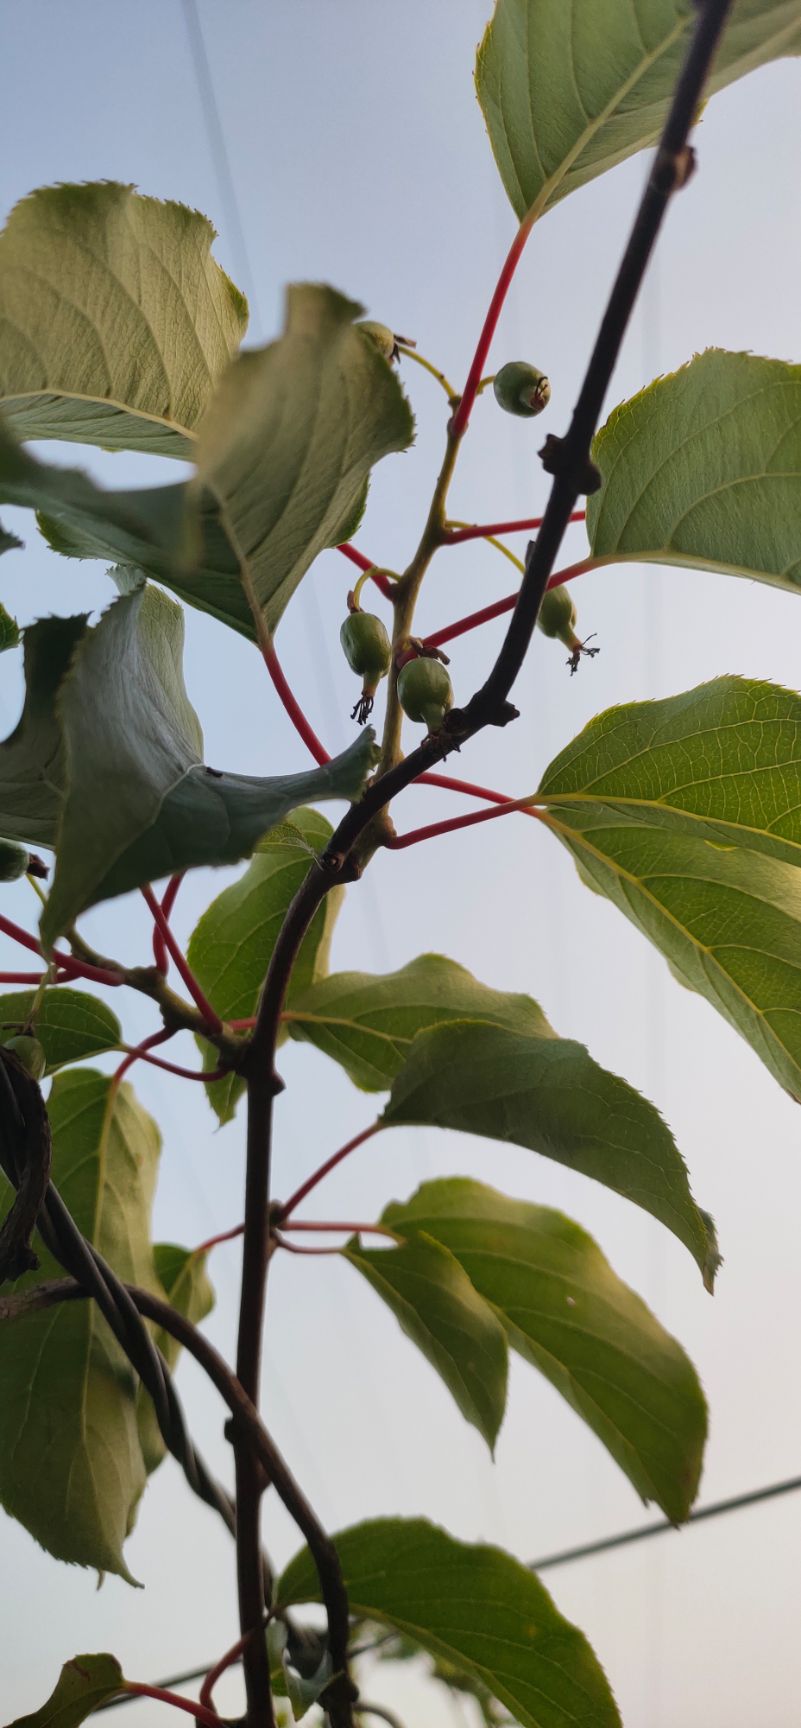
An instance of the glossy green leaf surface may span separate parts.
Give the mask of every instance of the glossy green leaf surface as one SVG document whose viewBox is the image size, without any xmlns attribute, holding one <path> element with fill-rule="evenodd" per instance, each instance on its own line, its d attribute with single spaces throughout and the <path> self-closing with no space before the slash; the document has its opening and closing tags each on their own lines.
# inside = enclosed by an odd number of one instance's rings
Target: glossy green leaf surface
<svg viewBox="0 0 801 1728">
<path fill-rule="evenodd" d="M 654 1500 L 675 1523 L 687 1517 L 697 1490 L 706 1433 L 706 1406 L 698 1378 L 686 1354 L 633 1291 L 618 1278 L 591 1237 L 581 1227 L 557 1211 L 512 1199 L 483 1184 L 461 1178 L 425 1183 L 409 1202 L 389 1204 L 379 1222 L 402 1236 L 435 1240 L 451 1253 L 477 1293 L 504 1324 L 511 1347 L 547 1377 L 601 1440 L 645 1501 Z M 396 1258 L 392 1252 L 373 1256 L 378 1263 Z"/>
<path fill-rule="evenodd" d="M 551 1034 L 544 1037 L 475 1022 L 440 1026 L 417 1036 L 393 1085 L 383 1120 L 386 1125 L 422 1125 L 459 1130 L 527 1147 L 598 1181 L 655 1216 L 689 1248 L 710 1288 L 718 1260 L 712 1221 L 694 1204 L 685 1165 L 671 1134 L 655 1107 L 623 1080 L 597 1065 L 581 1044 Z"/>
<path fill-rule="evenodd" d="M 688 44 L 694 12 L 691 0 L 561 0 L 499 0 L 478 51 L 475 85 L 500 175 L 517 217 L 522 220 L 531 209 L 536 217 L 576 189 L 658 140 Z M 706 90 L 714 93 L 767 61 L 801 52 L 801 25 L 796 0 L 736 0 Z"/>
<path fill-rule="evenodd" d="M 116 1658 L 106 1654 L 77 1656 L 64 1664 L 57 1684 L 47 1703 L 33 1713 L 17 1719 L 8 1728 L 79 1728 L 96 1709 L 121 1691 L 123 1684 L 122 1670 Z"/>
<path fill-rule="evenodd" d="M 35 1010 L 36 990 L 17 991 L 0 994 L 0 1038 L 32 1029 L 43 1047 L 49 1072 L 71 1063 L 85 1061 L 106 1051 L 119 1048 L 123 1031 L 117 1018 L 104 1002 L 70 986 L 50 986 L 42 994 Z"/>
<path fill-rule="evenodd" d="M 184 690 L 182 670 L 183 618 L 179 607 L 158 591 L 148 586 L 118 599 L 92 631 L 85 631 L 84 620 L 49 621 L 32 632 L 35 647 L 54 649 L 35 658 L 29 670 L 28 700 L 21 725 L 0 750 L 0 831 L 58 846 L 58 857 L 52 889 L 42 921 L 43 940 L 51 944 L 86 906 L 172 872 L 198 865 L 234 862 L 249 853 L 267 830 L 307 800 L 357 797 L 373 761 L 373 735 L 369 728 L 339 757 L 323 767 L 293 775 L 266 778 L 227 774 L 202 765 L 200 726 Z M 83 640 L 64 677 L 64 661 L 79 631 Z"/>
<path fill-rule="evenodd" d="M 199 1325 L 214 1307 L 214 1292 L 207 1273 L 207 1254 L 189 1250 L 173 1244 L 156 1244 L 153 1249 L 154 1267 L 161 1289 L 172 1307 L 195 1325 Z M 149 1475 L 165 1457 L 166 1449 L 150 1398 L 140 1383 L 138 1391 L 138 1430 L 146 1470 Z M 175 1367 L 181 1354 L 181 1347 L 172 1335 L 157 1327 L 152 1327 L 155 1343 L 172 1371 Z"/>
<path fill-rule="evenodd" d="M 343 1252 L 386 1303 L 403 1329 L 441 1376 L 466 1420 L 476 1427 L 493 1451 L 505 1410 L 508 1360 L 505 1329 L 448 1247 L 415 1221 L 408 1238 L 395 1247 L 367 1249 L 354 1238 Z M 395 1230 L 387 1215 L 382 1221 Z M 397 1230 L 404 1235 L 402 1221 Z"/>
<path fill-rule="evenodd" d="M 364 485 L 375 462 L 389 453 L 407 448 L 413 437 L 413 417 L 396 375 L 372 342 L 352 325 L 363 309 L 328 287 L 306 284 L 288 289 L 285 330 L 278 342 L 240 356 L 225 375 L 200 426 L 196 454 L 198 486 L 209 490 L 219 501 L 223 527 L 237 557 L 247 598 L 272 632 L 295 589 L 319 551 L 340 541 L 363 505 Z"/>
<path fill-rule="evenodd" d="M 547 824 L 573 855 L 585 880 L 607 897 L 662 951 L 681 981 L 705 997 L 745 1037 L 782 1086 L 801 1097 L 801 828 L 799 793 L 801 782 L 801 697 L 768 684 L 726 677 L 665 701 L 619 707 L 595 718 L 549 767 L 540 786 Z"/>
<path fill-rule="evenodd" d="M 239 347 L 247 325 L 247 302 L 210 254 L 215 232 L 207 218 L 181 204 L 138 195 L 131 186 L 103 182 L 40 188 L 15 206 L 0 237 L 0 319 L 4 336 L 0 352 L 0 407 L 19 438 L 54 438 L 191 458 L 190 438 L 220 376 Z"/>
<path fill-rule="evenodd" d="M 293 996 L 287 1028 L 294 1038 L 310 1042 L 340 1063 L 357 1086 L 369 1091 L 386 1090 L 403 1066 L 413 1039 L 420 1031 L 454 1020 L 483 1020 L 538 1037 L 555 1037 L 539 1005 L 529 996 L 497 991 L 480 983 L 465 968 L 442 956 L 427 953 L 392 974 L 335 973 Z"/>
<path fill-rule="evenodd" d="M 334 1537 L 344 1574 L 352 1611 L 402 1631 L 431 1654 L 478 1678 L 509 1710 L 520 1728 L 619 1728 L 620 1719 L 607 1679 L 584 1636 L 561 1616 L 535 1574 L 496 1547 L 463 1544 L 422 1519 L 380 1519 L 349 1528 Z M 306 1549 L 292 1561 L 278 1583 L 278 1599 L 283 1606 L 320 1599 L 317 1572 Z"/>
<path fill-rule="evenodd" d="M 222 891 L 203 914 L 190 938 L 187 955 L 192 971 L 224 1021 L 241 1020 L 255 1015 L 262 984 L 283 919 L 314 858 L 333 833 L 330 823 L 316 811 L 296 810 L 291 821 L 273 829 L 257 846 L 249 866 L 239 881 Z M 288 997 L 288 1004 L 327 969 L 329 944 L 345 890 L 334 887 L 317 910 L 295 961 Z M 206 1093 L 222 1125 L 231 1120 L 245 1084 L 236 1074 L 209 1086 Z M 198 1040 L 206 1069 L 218 1067 L 219 1055 L 206 1041 Z"/>
<path fill-rule="evenodd" d="M 606 561 L 638 560 L 719 570 L 756 579 L 797 593 L 801 587 L 801 554 L 797 526 L 801 505 L 801 366 L 711 348 L 671 375 L 657 380 L 633 399 L 617 407 L 594 441 L 593 456 L 603 475 L 603 487 L 587 501 L 587 527 L 593 556 Z"/>
<path fill-rule="evenodd" d="M 137 1428 L 137 1379 L 93 1302 L 81 1300 L 27 1315 L 0 1327 L 0 1504 L 57 1558 L 131 1579 L 122 1552 L 146 1478 Z M 159 1292 L 149 1239 L 149 1221 L 160 1146 L 159 1130 L 124 1082 L 115 1092 L 107 1077 L 85 1068 L 56 1077 L 47 1104 L 53 1133 L 53 1178 L 78 1226 L 123 1279 Z M 64 1273 L 37 1242 L 41 1266 L 15 1286 L 21 1290 Z"/>
</svg>

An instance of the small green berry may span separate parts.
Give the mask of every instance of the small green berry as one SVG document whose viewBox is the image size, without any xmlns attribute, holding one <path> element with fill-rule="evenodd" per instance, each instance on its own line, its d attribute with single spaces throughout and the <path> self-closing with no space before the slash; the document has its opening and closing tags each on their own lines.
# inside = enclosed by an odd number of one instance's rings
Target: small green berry
<svg viewBox="0 0 801 1728">
<path fill-rule="evenodd" d="M 386 360 L 393 361 L 398 358 L 397 338 L 394 332 L 384 324 L 364 319 L 356 324 L 356 328 L 370 338 Z"/>
<path fill-rule="evenodd" d="M 599 653 L 599 647 L 590 648 L 576 636 L 575 629 L 577 618 L 576 607 L 564 583 L 554 588 L 547 590 L 543 598 L 537 620 L 538 626 L 547 637 L 560 639 L 570 650 L 569 666 L 572 674 L 577 670 L 581 656 L 593 657 Z"/>
<path fill-rule="evenodd" d="M 568 646 L 572 646 L 572 639 L 577 618 L 575 605 L 565 583 L 547 591 L 543 598 L 537 620 L 538 626 L 547 637 L 561 639 Z"/>
<path fill-rule="evenodd" d="M 376 616 L 357 609 L 349 613 L 341 626 L 340 639 L 347 661 L 352 670 L 364 680 L 362 694 L 351 715 L 360 725 L 364 724 L 372 711 L 376 691 L 379 683 L 389 670 L 392 658 L 391 643 L 383 622 Z"/>
<path fill-rule="evenodd" d="M 419 655 L 405 663 L 398 676 L 398 698 L 405 714 L 414 721 L 424 723 L 431 734 L 441 729 L 445 714 L 452 707 L 453 693 L 450 677 L 444 665 L 438 659 Z"/>
<path fill-rule="evenodd" d="M 532 417 L 540 414 L 550 402 L 551 388 L 548 377 L 528 362 L 507 362 L 494 377 L 493 388 L 496 400 L 505 411 L 523 417 Z"/>
<path fill-rule="evenodd" d="M 42 1044 L 32 1035 L 17 1035 L 5 1040 L 4 1047 L 15 1056 L 23 1068 L 36 1080 L 43 1077 L 46 1067 L 46 1057 Z"/>
</svg>

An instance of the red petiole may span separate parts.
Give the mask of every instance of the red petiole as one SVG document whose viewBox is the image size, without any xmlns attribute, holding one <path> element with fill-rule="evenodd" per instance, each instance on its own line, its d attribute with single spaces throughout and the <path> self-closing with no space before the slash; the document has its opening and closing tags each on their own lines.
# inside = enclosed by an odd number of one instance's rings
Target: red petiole
<svg viewBox="0 0 801 1728">
<path fill-rule="evenodd" d="M 534 207 L 524 219 L 514 238 L 502 268 L 487 312 L 462 396 L 451 422 L 451 436 L 455 439 L 461 438 L 467 428 L 478 390 L 484 371 L 490 347 L 509 288 L 536 216 Z"/>
<path fill-rule="evenodd" d="M 203 992 L 170 928 L 168 920 L 161 905 L 150 886 L 143 886 L 141 891 L 159 932 L 162 936 L 167 950 L 192 998 L 210 1029 L 217 1031 L 222 1030 L 222 1022 Z"/>
<path fill-rule="evenodd" d="M 353 546 L 349 543 L 342 543 L 336 548 L 363 572 L 370 572 L 371 578 L 385 598 L 392 598 L 393 584 L 380 568 L 376 566 Z"/>
<path fill-rule="evenodd" d="M 523 800 L 509 800 L 485 810 L 474 812 L 422 827 L 386 841 L 388 848 L 398 850 L 444 834 L 492 820 L 516 812 L 525 811 L 536 817 L 537 812 L 531 808 L 530 799 Z"/>
<path fill-rule="evenodd" d="M 154 926 L 153 937 L 153 952 L 155 965 L 162 975 L 166 975 L 168 968 L 168 958 L 166 944 L 161 930 L 158 926 Z M 161 907 L 166 919 L 169 920 L 180 887 L 183 880 L 183 873 L 178 873 L 171 877 L 161 901 Z"/>
<path fill-rule="evenodd" d="M 147 1040 L 144 1043 L 133 1047 L 123 1046 L 134 1059 L 143 1061 L 179 1077 L 204 1083 L 211 1083 L 230 1077 L 230 1069 L 223 1067 L 207 1072 L 185 1068 L 150 1054 L 147 1045 Z"/>
<path fill-rule="evenodd" d="M 123 1061 L 115 1072 L 112 1078 L 112 1084 L 117 1086 L 136 1061 L 146 1058 L 148 1052 L 155 1047 L 167 1041 L 176 1034 L 171 1028 L 163 1028 L 157 1032 L 150 1035 L 134 1047 L 129 1048 Z"/>
<path fill-rule="evenodd" d="M 125 983 L 122 975 L 107 968 L 96 966 L 65 953 L 53 950 L 53 960 L 64 974 L 65 980 L 77 977 L 81 977 L 116 987 Z M 41 945 L 36 938 L 4 916 L 0 916 L 0 932 L 7 935 L 29 951 L 45 959 Z"/>
<path fill-rule="evenodd" d="M 262 645 L 262 655 L 275 689 L 286 712 L 299 735 L 315 760 L 320 766 L 328 763 L 331 759 L 329 754 L 311 726 L 293 693 L 284 674 L 273 645 L 271 641 Z"/>
<path fill-rule="evenodd" d="M 376 1121 L 351 1139 L 319 1167 L 276 1212 L 274 1223 L 283 1225 L 284 1220 L 290 1216 L 301 1202 L 317 1187 L 319 1183 L 353 1151 L 381 1130 L 382 1125 L 381 1121 Z"/>
<path fill-rule="evenodd" d="M 216 1234 L 200 1244 L 193 1252 L 197 1255 L 209 1253 L 215 1247 L 228 1241 L 236 1239 L 244 1233 L 244 1222 L 224 1232 Z"/>
<path fill-rule="evenodd" d="M 423 644 L 426 649 L 437 647 L 514 609 L 518 596 L 518 591 L 427 636 Z M 591 557 L 554 573 L 547 584 L 548 589 L 556 588 L 595 567 L 595 562 Z"/>
<path fill-rule="evenodd" d="M 123 1690 L 130 1695 L 146 1697 L 171 1705 L 194 1716 L 197 1721 L 209 1728 L 221 1728 L 221 1719 L 215 1711 L 163 1688 L 142 1683 L 126 1681 Z"/>
<path fill-rule="evenodd" d="M 199 1694 L 199 1702 L 204 1708 L 214 1710 L 212 1695 L 214 1687 L 223 1674 L 230 1667 L 240 1658 L 246 1646 L 255 1633 L 251 1631 L 240 1638 L 225 1654 L 208 1673 L 204 1681 Z"/>
<path fill-rule="evenodd" d="M 447 529 L 443 544 L 453 545 L 474 539 L 539 529 L 542 523 L 542 517 L 491 524 L 473 525 L 462 528 Z M 580 510 L 571 515 L 570 522 L 575 523 L 585 520 L 586 511 Z"/>
</svg>

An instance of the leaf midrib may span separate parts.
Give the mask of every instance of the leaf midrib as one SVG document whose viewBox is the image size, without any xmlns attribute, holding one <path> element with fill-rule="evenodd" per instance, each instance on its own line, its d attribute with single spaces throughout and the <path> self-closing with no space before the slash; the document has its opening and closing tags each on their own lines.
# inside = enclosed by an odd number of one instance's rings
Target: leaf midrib
<svg viewBox="0 0 801 1728">
<path fill-rule="evenodd" d="M 656 50 L 649 55 L 644 55 L 634 72 L 619 87 L 606 107 L 585 130 L 560 165 L 559 170 L 547 180 L 523 219 L 524 223 L 528 225 L 538 220 L 548 207 L 552 191 L 559 188 L 567 178 L 574 165 L 600 130 L 615 113 L 624 99 L 635 88 L 637 83 L 684 34 L 689 19 L 685 18 L 676 24 Z M 530 55 L 526 55 L 530 66 Z M 517 177 L 517 167 L 515 163 L 515 173 Z M 571 18 L 575 15 L 573 8 Z"/>
<path fill-rule="evenodd" d="M 664 812 L 692 822 L 729 831 L 735 836 L 743 834 L 772 839 L 797 850 L 801 868 L 801 843 L 771 830 L 736 822 L 729 818 L 691 811 L 669 803 L 662 799 L 651 800 L 618 795 L 614 793 L 577 793 L 536 794 L 536 803 L 545 806 L 583 803 L 590 807 L 606 808 L 619 805 L 629 809 L 650 812 Z M 708 780 L 697 784 L 709 784 Z M 546 815 L 541 818 L 547 823 Z M 733 846 L 739 843 L 735 840 Z"/>
<path fill-rule="evenodd" d="M 153 414 L 111 397 L 90 394 L 56 387 L 50 389 L 28 390 L 0 398 L 0 412 L 6 408 L 29 400 L 50 398 L 56 400 L 85 402 L 99 408 L 108 407 L 125 416 L 159 425 L 186 438 L 190 442 L 197 443 L 197 433 L 191 429 L 157 414 Z M 60 441 L 76 442 L 65 435 Z"/>
</svg>

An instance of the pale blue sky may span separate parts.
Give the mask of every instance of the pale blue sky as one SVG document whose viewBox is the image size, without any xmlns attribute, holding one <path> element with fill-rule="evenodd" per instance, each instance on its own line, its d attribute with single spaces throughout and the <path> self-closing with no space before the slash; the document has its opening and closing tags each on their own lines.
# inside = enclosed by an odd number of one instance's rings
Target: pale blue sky
<svg viewBox="0 0 801 1728">
<path fill-rule="evenodd" d="M 472 92 L 472 61 L 490 0 L 273 0 L 200 0 L 199 9 L 245 237 L 250 283 L 210 148 L 181 1 L 6 0 L 0 208 L 51 180 L 116 178 L 205 209 L 221 232 L 216 254 L 256 299 L 251 341 L 276 334 L 287 280 L 327 280 L 409 335 L 460 383 L 513 225 Z M 383 971 L 433 947 L 465 963 L 487 984 L 533 993 L 556 1025 L 654 1098 L 676 1131 L 700 1202 L 715 1213 L 726 1260 L 713 1303 L 680 1245 L 620 1199 L 533 1155 L 465 1137 L 394 1133 L 365 1147 L 319 1193 L 317 1216 L 368 1216 L 433 1173 L 465 1172 L 575 1215 L 691 1352 L 711 1400 L 704 1501 L 798 1471 L 801 1160 L 798 1110 L 712 1010 L 674 984 L 663 963 L 611 907 L 581 888 L 569 859 L 531 824 L 514 818 L 378 860 L 340 918 L 333 964 Z M 272 1274 L 264 1397 L 267 1422 L 331 1527 L 382 1513 L 427 1514 L 464 1538 L 498 1540 L 524 1559 L 650 1519 L 606 1453 L 548 1385 L 517 1363 L 495 1466 L 383 1307 L 344 1264 L 283 1258 Z M 616 1690 L 627 1728 L 791 1728 L 801 1716 L 798 1608 L 801 1497 L 549 1575 L 556 1602 L 588 1632 Z M 801 136 L 798 63 L 782 62 L 713 101 L 698 136 L 700 171 L 671 212 L 658 265 L 633 324 L 607 406 L 711 343 L 792 359 L 801 351 L 798 153 Z M 727 671 L 799 686 L 799 616 L 794 599 L 746 582 L 681 571 L 598 570 L 575 586 L 581 629 L 597 631 L 603 653 L 570 680 L 561 648 L 539 637 L 518 686 L 519 724 L 471 743 L 462 771 L 518 795 L 534 789 L 544 764 L 596 712 L 614 702 L 672 694 Z M 14 1584 L 0 1642 L 4 1721 L 41 1703 L 66 1656 L 109 1647 L 133 1678 L 150 1679 L 215 1656 L 237 1636 L 232 1544 L 167 1462 L 148 1491 L 128 1553 L 144 1592 L 57 1565 L 0 1514 L 1 1576 Z M 567 200 L 535 232 L 504 315 L 492 359 L 532 358 L 552 377 L 552 408 L 535 429 L 479 403 L 452 495 L 452 514 L 484 520 L 533 514 L 546 495 L 535 453 L 542 430 L 563 431 L 644 171 L 642 157 Z M 256 773 L 304 765 L 304 757 L 251 647 L 198 614 L 187 614 L 187 679 L 213 763 Z M 192 1244 L 241 1217 L 242 1123 L 216 1134 L 201 1091 L 138 1069 L 137 1088 L 164 1128 L 158 1234 Z M 311 572 L 279 633 L 279 652 L 314 724 L 333 750 L 351 737 L 352 682 L 337 645 L 350 571 L 333 551 Z M 370 1106 L 325 1059 L 296 1046 L 283 1053 L 276 1186 L 280 1194 L 371 1118 Z M 442 447 L 444 398 L 417 368 L 403 370 L 419 424 L 416 450 L 379 468 L 359 544 L 375 561 L 398 565 L 414 546 Z M 56 560 L 17 512 L 28 552 L 3 559 L 3 599 L 21 618 L 106 605 L 113 593 L 102 569 Z M 424 591 L 419 622 L 430 628 L 508 591 L 507 567 L 476 545 L 438 558 Z M 190 1365 L 179 1376 L 193 1427 L 215 1468 L 230 1473 L 219 1403 Z M 101 946 L 144 957 L 148 920 L 134 897 L 86 920 Z M 419 1697 L 413 1676 L 386 1672 L 370 1684 L 411 1721 L 453 1722 L 447 1702 Z M 231 1352 L 239 1257 L 234 1244 L 213 1257 L 219 1303 L 208 1330 Z M 453 645 L 457 700 L 474 689 L 499 638 L 498 627 Z M 78 454 L 116 484 L 175 477 L 166 463 Z M 183 890 L 175 923 L 180 937 L 231 873 L 199 874 Z M 456 802 L 422 789 L 405 797 L 399 826 L 455 813 Z M 297 1546 L 281 1510 L 267 1503 L 266 1538 L 280 1560 Z M 19 707 L 19 675 L 4 656 L 0 720 L 8 731 Z M 156 1706 L 134 1704 L 118 1722 L 137 1728 L 170 1718 Z M 130 1032 L 154 1029 L 154 1015 L 137 999 L 125 1013 Z M 33 921 L 30 890 L 8 890 L 9 915 Z M 581 557 L 586 541 L 574 528 L 564 560 Z M 219 1706 L 239 1707 L 235 1677 Z"/>
</svg>

